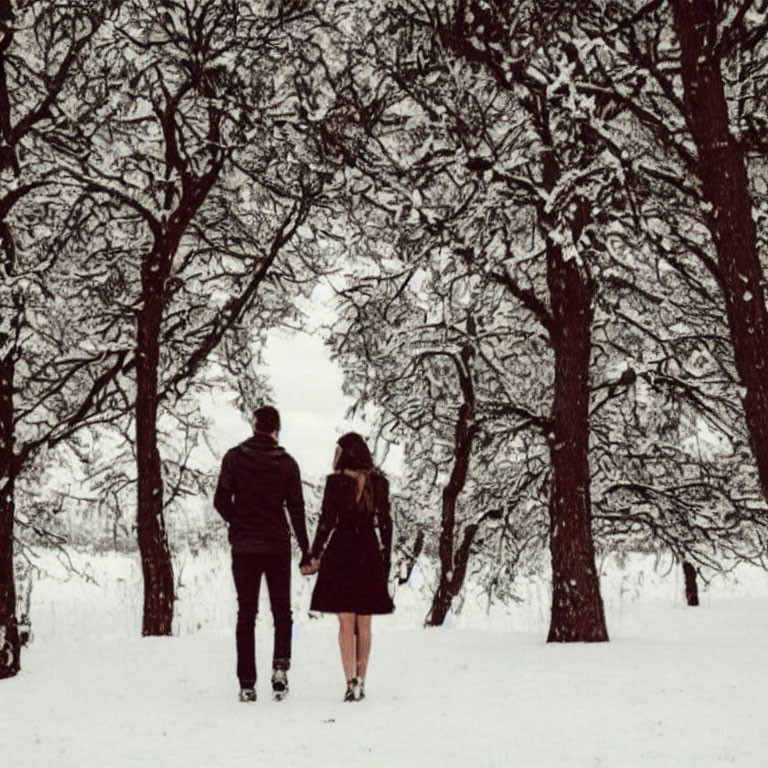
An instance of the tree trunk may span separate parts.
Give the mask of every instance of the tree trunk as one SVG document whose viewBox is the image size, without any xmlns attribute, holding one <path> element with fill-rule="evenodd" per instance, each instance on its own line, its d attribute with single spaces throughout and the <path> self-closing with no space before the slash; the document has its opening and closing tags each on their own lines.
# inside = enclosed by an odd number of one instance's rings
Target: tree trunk
<svg viewBox="0 0 768 768">
<path fill-rule="evenodd" d="M 697 575 L 694 567 L 689 561 L 683 561 L 683 569 L 685 580 L 685 589 L 687 604 L 690 606 L 698 606 L 699 604 L 697 581 Z"/>
<path fill-rule="evenodd" d="M 423 528 L 419 528 L 413 545 L 408 555 L 408 559 L 406 563 L 406 574 L 398 576 L 398 585 L 406 584 L 410 579 L 414 568 L 418 559 L 422 552 L 425 541 L 425 536 Z"/>
<path fill-rule="evenodd" d="M 0 679 L 14 676 L 20 670 L 20 647 L 16 609 L 16 596 L 13 553 L 14 549 L 14 490 L 16 469 L 13 448 L 13 394 L 14 366 L 11 352 L 0 364 L 0 484 L 0 570 Z"/>
<path fill-rule="evenodd" d="M 446 568 L 441 564 L 440 580 L 431 605 L 427 618 L 425 622 L 425 626 L 442 626 L 451 607 L 454 596 L 450 576 L 446 574 Z"/>
<path fill-rule="evenodd" d="M 455 551 L 455 516 L 457 500 L 466 482 L 474 437 L 475 395 L 469 369 L 471 358 L 471 349 L 465 346 L 460 353 L 460 361 L 455 359 L 463 400 L 459 412 L 455 430 L 455 459 L 449 480 L 443 491 L 442 502 L 441 529 L 439 543 L 440 574 L 438 587 L 433 598 L 431 607 L 425 622 L 425 626 L 441 626 L 444 622 L 453 600 L 463 586 L 469 549 L 461 548 Z"/>
<path fill-rule="evenodd" d="M 160 273 L 157 262 L 150 258 L 145 261 L 142 271 L 144 305 L 138 317 L 136 374 L 137 378 L 137 395 L 135 408 L 138 494 L 137 526 L 144 584 L 144 598 L 142 635 L 171 635 L 174 607 L 174 581 L 172 561 L 165 528 L 163 509 L 163 483 L 161 462 L 157 442 L 158 384 L 159 347 L 162 312 L 162 290 L 164 275 Z"/>
<path fill-rule="evenodd" d="M 137 353 L 136 358 L 137 396 L 135 409 L 138 495 L 137 524 L 144 585 L 144 599 L 142 635 L 168 635 L 172 633 L 175 593 L 172 559 L 165 528 L 162 467 L 157 441 L 158 387 L 158 374 L 160 359 L 160 339 L 165 302 L 165 287 L 170 274 L 174 255 L 191 220 L 205 200 L 221 169 L 221 163 L 217 160 L 207 173 L 186 188 L 176 210 L 166 214 L 168 222 L 162 234 L 156 234 L 152 251 L 143 258 L 141 270 L 142 307 L 137 320 Z M 166 130 L 172 137 L 176 129 L 173 119 L 175 113 L 168 111 L 164 117 Z M 173 198 L 169 191 L 168 209 Z"/>
<path fill-rule="evenodd" d="M 548 280 L 553 319 L 551 339 L 555 358 L 555 373 L 552 430 L 550 445 L 552 476 L 550 503 L 550 543 L 552 570 L 552 610 L 548 642 L 591 642 L 608 640 L 594 552 L 591 528 L 590 472 L 588 461 L 589 435 L 589 378 L 592 310 L 590 288 L 576 260 L 564 261 L 560 245 L 548 243 Z"/>
<path fill-rule="evenodd" d="M 14 539 L 15 483 L 18 472 L 18 461 L 14 449 L 14 394 L 19 324 L 23 311 L 23 304 L 20 294 L 12 290 L 4 290 L 4 316 L 0 318 L 0 657 L 0 679 L 8 678 L 16 675 L 20 669 L 20 644 L 18 628 L 14 566 Z M 3 269 L 8 276 L 15 273 L 15 248 L 11 233 L 5 221 L 0 221 L 0 245 L 3 255 Z"/>
<path fill-rule="evenodd" d="M 720 280 L 725 300 L 737 371 L 745 392 L 743 400 L 746 420 L 764 497 L 768 500 L 768 318 L 762 281 L 763 275 L 758 254 L 755 222 L 752 217 L 744 152 L 731 132 L 720 64 L 714 49 L 717 38 L 717 8 L 714 0 L 671 0 L 675 25 L 681 48 L 682 78 L 687 121 L 698 153 L 697 170 L 706 200 L 712 207 L 709 225 L 717 253 Z"/>
<path fill-rule="evenodd" d="M 458 496 L 464 486 L 471 448 L 471 436 L 467 435 L 466 424 L 466 405 L 463 405 L 457 428 L 457 457 L 448 483 L 442 494 L 442 510 L 439 549 L 440 570 L 438 587 L 435 593 L 425 624 L 427 626 L 441 626 L 444 622 L 454 599 L 463 586 L 464 575 L 466 571 L 466 563 L 455 563 L 455 513 Z"/>
</svg>

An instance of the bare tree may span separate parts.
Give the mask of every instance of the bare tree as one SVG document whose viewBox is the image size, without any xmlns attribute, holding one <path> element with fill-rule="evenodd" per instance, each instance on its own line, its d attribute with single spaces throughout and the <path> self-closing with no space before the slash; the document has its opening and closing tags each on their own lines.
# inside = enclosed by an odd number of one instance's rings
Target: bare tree
<svg viewBox="0 0 768 768">
<path fill-rule="evenodd" d="M 757 238 L 748 181 L 744 149 L 732 131 L 721 68 L 724 60 L 737 46 L 741 48 L 757 45 L 768 33 L 765 21 L 751 26 L 745 19 L 753 3 L 749 1 L 739 3 L 734 15 L 718 35 L 719 10 L 714 0 L 692 4 L 675 0 L 670 3 L 680 47 L 680 73 L 683 85 L 684 116 L 697 150 L 693 165 L 701 183 L 704 199 L 713 207 L 708 221 L 718 260 L 717 267 L 725 301 L 737 369 L 746 391 L 743 402 L 752 445 L 764 492 L 768 499 L 768 382 L 764 373 L 768 368 L 768 312 L 765 305 L 764 276 L 757 248 Z"/>
<path fill-rule="evenodd" d="M 545 420 L 551 462 L 550 525 L 554 596 L 550 640 L 607 640 L 591 535 L 590 477 L 588 457 L 591 332 L 595 283 L 590 264 L 600 249 L 598 233 L 611 217 L 595 221 L 593 201 L 599 194 L 609 201 L 620 195 L 620 182 L 603 158 L 601 138 L 588 130 L 562 82 L 576 63 L 559 41 L 559 33 L 567 28 L 567 17 L 532 3 L 513 8 L 461 1 L 453 3 L 396 3 L 371 24 L 366 37 L 353 42 L 365 64 L 356 72 L 326 72 L 325 85 L 332 93 L 316 132 L 328 148 L 359 171 L 358 188 L 386 188 L 390 195 L 378 194 L 380 208 L 399 208 L 400 220 L 421 228 L 432 239 L 427 249 L 450 248 L 474 269 L 500 285 L 529 315 L 552 350 L 552 410 Z"/>
<path fill-rule="evenodd" d="M 120 351 L 90 349 L 81 327 L 82 288 L 101 267 L 97 262 L 78 264 L 68 245 L 83 213 L 78 198 L 65 190 L 67 179 L 47 135 L 62 113 L 62 91 L 82 68 L 82 59 L 109 11 L 109 3 L 15 3 L 5 0 L 0 5 L 0 247 L 2 263 L 0 338 L 0 642 L 0 678 L 14 676 L 21 666 L 13 566 L 17 499 L 20 483 L 44 447 L 66 440 L 86 424 L 101 420 L 112 405 L 113 394 L 110 385 L 126 360 Z M 79 270 L 80 281 L 74 287 L 70 276 Z"/>
<path fill-rule="evenodd" d="M 661 97 L 634 105 L 629 94 L 621 102 L 603 86 L 620 59 L 638 55 L 637 41 L 630 41 L 616 57 L 599 42 L 598 24 L 610 19 L 614 35 L 630 34 L 645 15 L 657 12 L 662 4 L 650 3 L 622 26 L 598 3 L 577 9 L 535 1 L 511 8 L 492 3 L 459 1 L 439 4 L 402 2 L 369 16 L 361 31 L 338 33 L 347 68 L 325 68 L 306 89 L 305 100 L 318 144 L 345 169 L 354 203 L 390 218 L 404 235 L 392 247 L 415 265 L 424 256 L 456 274 L 444 254 L 449 250 L 486 281 L 498 284 L 529 318 L 535 335 L 546 340 L 554 378 L 539 373 L 543 392 L 551 392 L 551 414 L 537 423 L 548 440 L 551 466 L 550 525 L 554 586 L 551 639 L 603 639 L 604 629 L 592 547 L 590 494 L 595 481 L 588 444 L 593 423 L 602 446 L 593 457 L 599 462 L 616 450 L 615 412 L 604 403 L 621 397 L 632 408 L 639 377 L 667 396 L 684 397 L 700 419 L 723 420 L 725 432 L 738 441 L 739 429 L 722 333 L 707 330 L 721 310 L 711 299 L 713 264 L 696 232 L 704 219 L 697 190 L 663 166 L 687 157 L 685 147 L 653 111 Z M 717 482 L 689 508 L 688 533 L 696 527 L 702 534 L 691 538 L 678 527 L 665 538 L 683 551 L 697 548 L 710 535 L 725 545 L 732 527 L 707 518 L 707 505 L 714 503 L 719 514 L 749 513 L 725 482 Z M 666 290 L 662 299 L 654 295 L 659 278 L 634 279 L 636 248 L 649 265 L 662 260 L 679 278 L 675 288 L 707 300 L 696 305 Z M 681 470 L 666 490 L 668 499 L 691 492 L 692 474 L 706 472 L 706 465 L 678 448 L 665 458 Z M 660 333 L 656 321 L 643 327 L 641 355 L 626 348 L 627 332 L 643 323 L 631 302 L 642 304 L 644 313 L 665 317 L 676 329 Z M 463 418 L 458 418 L 457 445 L 467 446 L 476 414 L 476 394 L 465 376 Z M 446 479 L 448 510 L 443 542 L 450 541 L 452 497 L 465 485 L 464 450 L 457 450 L 454 483 Z M 597 487 L 601 504 L 626 480 L 608 483 L 598 462 Z M 712 361 L 706 375 L 687 366 L 681 355 L 696 353 Z M 632 455 L 640 432 L 624 432 L 618 456 Z M 365 389 L 369 374 L 352 368 L 349 374 Z M 461 343 L 443 356 L 460 362 Z M 655 150 L 658 134 L 676 140 Z M 452 573 L 451 560 L 445 557 L 442 571 Z M 662 97 L 671 99 L 671 88 L 662 88 Z M 661 47 L 664 37 L 648 35 Z M 672 504 L 679 513 L 688 501 Z M 330 23 L 322 34 L 333 39 Z"/>
<path fill-rule="evenodd" d="M 357 269 L 345 277 L 350 286 L 339 291 L 339 320 L 331 329 L 330 340 L 346 373 L 349 391 L 357 397 L 358 408 L 372 402 L 379 412 L 377 438 L 403 445 L 406 482 L 402 502 L 415 512 L 409 517 L 410 534 L 423 544 L 425 527 L 434 532 L 436 544 L 427 541 L 425 551 L 437 555 L 438 579 L 426 625 L 441 626 L 462 588 L 478 542 L 492 525 L 501 538 L 516 520 L 513 509 L 522 495 L 511 486 L 527 484 L 508 463 L 502 475 L 509 486 L 494 496 L 481 478 L 500 472 L 514 439 L 524 428 L 539 428 L 543 421 L 515 402 L 504 386 L 505 363 L 496 356 L 496 338 L 511 336 L 503 293 L 493 284 L 489 293 L 476 291 L 481 282 L 457 259 L 444 260 L 439 267 L 426 257 L 421 264 L 389 257 L 390 270 L 375 268 L 383 260 L 375 245 L 365 261 L 358 247 Z M 430 510 L 439 510 L 436 520 Z"/>
<path fill-rule="evenodd" d="M 593 4 L 579 14 L 578 23 L 596 43 L 578 54 L 593 67 L 594 81 L 580 84 L 578 90 L 611 103 L 611 109 L 624 115 L 612 137 L 627 172 L 646 176 L 658 189 L 657 194 L 688 198 L 687 219 L 698 218 L 701 224 L 688 228 L 688 248 L 715 282 L 722 301 L 733 351 L 733 362 L 743 393 L 743 408 L 764 497 L 768 494 L 767 417 L 765 381 L 767 320 L 760 253 L 759 203 L 766 194 L 761 100 L 764 96 L 766 34 L 765 3 L 749 0 L 719 3 L 710 0 L 694 3 L 672 0 L 668 2 Z"/>
<path fill-rule="evenodd" d="M 281 30 L 302 20 L 303 3 L 282 3 L 279 9 L 253 8 L 238 2 L 200 1 L 159 5 L 137 1 L 121 3 L 119 18 L 98 39 L 88 78 L 81 86 L 100 110 L 84 127 L 66 126 L 82 145 L 70 160 L 71 175 L 92 201 L 93 247 L 110 255 L 117 283 L 126 289 L 98 311 L 102 317 L 114 316 L 108 327 L 117 344 L 131 338 L 135 390 L 133 394 L 139 543 L 145 588 L 142 634 L 148 635 L 171 633 L 174 599 L 173 570 L 163 511 L 167 496 L 157 428 L 165 401 L 170 410 L 229 332 L 265 308 L 262 329 L 276 313 L 286 312 L 309 267 L 320 265 L 308 237 L 300 247 L 298 232 L 323 193 L 324 176 L 297 157 L 291 126 L 292 108 L 290 39 Z"/>
</svg>

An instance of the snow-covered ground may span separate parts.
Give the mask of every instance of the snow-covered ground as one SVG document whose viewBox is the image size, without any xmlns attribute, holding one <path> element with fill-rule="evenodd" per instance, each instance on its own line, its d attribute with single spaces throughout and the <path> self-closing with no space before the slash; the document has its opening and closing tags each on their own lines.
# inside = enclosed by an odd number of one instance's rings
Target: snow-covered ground
<svg viewBox="0 0 768 768">
<path fill-rule="evenodd" d="M 311 582 L 296 577 L 294 653 L 290 698 L 277 704 L 268 698 L 271 622 L 266 602 L 257 629 L 260 677 L 257 705 L 236 702 L 233 627 L 235 604 L 226 552 L 178 558 L 180 582 L 177 637 L 139 639 L 140 575 L 136 561 L 126 557 L 78 556 L 75 561 L 99 582 L 59 581 L 55 568 L 33 587 L 33 645 L 24 652 L 22 673 L 0 684 L 0 768 L 108 768 L 150 766 L 225 768 L 232 766 L 540 766 L 671 767 L 762 766 L 768 765 L 768 575 L 743 569 L 738 580 L 714 581 L 695 610 L 683 606 L 677 569 L 666 575 L 649 560 L 634 560 L 625 569 L 607 565 L 602 585 L 612 642 L 598 645 L 545 645 L 548 597 L 545 580 L 520 584 L 521 603 L 488 611 L 480 598 L 469 597 L 448 628 L 425 630 L 420 627 L 426 608 L 418 581 L 397 591 L 397 614 L 374 619 L 374 646 L 365 702 L 344 704 L 334 617 L 310 618 L 306 610 Z"/>
</svg>

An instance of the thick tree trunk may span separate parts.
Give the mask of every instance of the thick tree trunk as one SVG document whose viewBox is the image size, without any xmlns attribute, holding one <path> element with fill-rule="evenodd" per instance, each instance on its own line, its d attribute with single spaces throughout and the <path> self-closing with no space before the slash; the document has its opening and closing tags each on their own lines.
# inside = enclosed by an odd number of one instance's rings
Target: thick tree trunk
<svg viewBox="0 0 768 768">
<path fill-rule="evenodd" d="M 475 397 L 469 369 L 471 350 L 465 347 L 456 363 L 463 400 L 457 419 L 454 442 L 455 458 L 450 477 L 442 495 L 441 529 L 439 543 L 440 576 L 438 586 L 425 622 L 425 626 L 442 626 L 454 599 L 463 586 L 469 552 L 469 547 L 455 548 L 456 508 L 458 498 L 466 482 L 474 437 Z"/>
<path fill-rule="evenodd" d="M 172 559 L 165 528 L 162 467 L 157 441 L 158 381 L 160 338 L 165 301 L 164 291 L 180 241 L 190 222 L 206 198 L 221 169 L 221 163 L 217 160 L 208 172 L 185 190 L 177 209 L 168 215 L 168 222 L 162 234 L 156 233 L 153 250 L 143 258 L 141 270 L 142 305 L 137 324 L 137 396 L 135 408 L 138 494 L 137 527 L 144 583 L 143 635 L 171 635 L 175 596 Z M 164 115 L 166 135 L 173 137 L 175 132 L 174 113 L 170 111 Z M 171 138 L 171 155 L 178 150 Z M 172 198 L 169 192 L 168 203 L 169 208 Z"/>
<path fill-rule="evenodd" d="M 0 679 L 11 677 L 17 674 L 20 669 L 20 643 L 16 610 L 16 596 L 13 559 L 13 522 L 14 516 L 13 483 L 5 474 L 6 482 L 0 497 Z"/>
<path fill-rule="evenodd" d="M 758 254 L 755 222 L 752 217 L 744 151 L 730 130 L 728 112 L 719 60 L 715 56 L 718 11 L 714 0 L 671 0 L 681 51 L 682 78 L 687 121 L 698 152 L 698 171 L 705 198 L 711 205 L 710 229 L 717 252 L 719 270 L 738 374 L 746 393 L 743 400 L 746 420 L 764 497 L 768 500 L 768 317 L 762 280 L 763 275 Z"/>
<path fill-rule="evenodd" d="M 137 380 L 137 396 L 135 409 L 138 492 L 137 527 L 144 583 L 144 599 L 142 635 L 171 635 L 174 609 L 174 579 L 171 555 L 165 528 L 163 509 L 163 486 L 162 469 L 157 440 L 159 342 L 162 316 L 162 288 L 164 276 L 148 262 L 142 272 L 144 305 L 138 319 L 137 356 L 136 372 Z"/>
<path fill-rule="evenodd" d="M 683 569 L 685 581 L 685 585 L 686 601 L 689 606 L 698 606 L 699 602 L 696 571 L 693 565 L 687 561 L 683 561 Z"/>
<path fill-rule="evenodd" d="M 14 549 L 14 499 L 16 464 L 13 448 L 13 394 L 14 366 L 11 356 L 0 362 L 0 679 L 14 676 L 20 670 L 20 647 L 16 609 L 16 596 L 13 553 Z"/>
<path fill-rule="evenodd" d="M 23 311 L 22 298 L 17 292 L 4 290 L 4 316 L 0 318 L 0 679 L 8 678 L 16 675 L 20 669 L 20 642 L 18 628 L 14 566 L 14 539 L 15 483 L 19 468 L 15 452 L 14 415 L 14 397 L 19 321 Z M 3 256 L 3 269 L 8 276 L 15 273 L 15 249 L 11 233 L 5 221 L 0 221 L 0 246 Z"/>
<path fill-rule="evenodd" d="M 554 400 L 550 448 L 552 475 L 550 503 L 550 543 L 552 570 L 552 610 L 548 642 L 591 642 L 608 640 L 594 552 L 591 527 L 590 474 L 588 460 L 589 438 L 589 376 L 591 341 L 591 291 L 576 260 L 564 261 L 560 245 L 548 244 L 548 279 L 553 318 L 552 341 L 555 360 Z"/>
<path fill-rule="evenodd" d="M 17 176 L 20 170 L 13 139 L 12 111 L 7 81 L 6 52 L 12 44 L 14 35 L 13 24 L 14 15 L 10 0 L 0 0 L 0 171 L 11 169 Z"/>
</svg>

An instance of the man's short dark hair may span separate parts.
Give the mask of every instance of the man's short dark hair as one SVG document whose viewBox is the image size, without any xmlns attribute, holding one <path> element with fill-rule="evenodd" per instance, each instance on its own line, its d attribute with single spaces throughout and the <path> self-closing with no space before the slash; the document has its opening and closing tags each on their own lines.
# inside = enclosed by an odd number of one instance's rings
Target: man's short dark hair
<svg viewBox="0 0 768 768">
<path fill-rule="evenodd" d="M 253 422 L 254 430 L 258 432 L 269 433 L 280 431 L 280 418 L 278 410 L 271 406 L 262 406 L 254 411 L 253 416 Z"/>
</svg>

